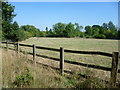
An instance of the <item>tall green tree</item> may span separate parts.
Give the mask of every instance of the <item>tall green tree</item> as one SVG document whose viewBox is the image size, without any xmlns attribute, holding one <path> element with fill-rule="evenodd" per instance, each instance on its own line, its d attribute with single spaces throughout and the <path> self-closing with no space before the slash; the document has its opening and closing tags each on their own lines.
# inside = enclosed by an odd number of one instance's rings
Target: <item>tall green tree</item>
<svg viewBox="0 0 120 90">
<path fill-rule="evenodd" d="M 48 27 L 45 28 L 46 32 L 46 36 L 49 37 L 49 34 Z"/>
<path fill-rule="evenodd" d="M 15 6 L 13 6 L 7 2 L 2 2 L 2 30 L 3 32 L 2 33 L 4 37 L 2 38 L 11 39 L 13 38 L 12 32 L 13 34 L 12 29 L 12 22 L 13 18 L 17 15 L 15 14 L 14 13 Z"/>
<path fill-rule="evenodd" d="M 74 33 L 75 28 L 74 30 L 74 24 L 72 24 L 71 22 L 67 24 L 65 30 L 65 36 L 68 37 L 75 37 L 75 31 Z"/>
<path fill-rule="evenodd" d="M 17 22 L 15 21 L 12 25 L 12 36 L 11 34 L 12 38 L 11 37 L 12 41 L 18 41 L 19 39 L 19 26 Z"/>
<path fill-rule="evenodd" d="M 117 37 L 117 31 L 118 33 L 117 29 L 113 23 L 113 22 L 110 21 L 108 24 L 108 29 L 112 30 L 111 31 L 111 37 Z"/>
<path fill-rule="evenodd" d="M 53 32 L 54 32 L 56 37 L 64 37 L 64 33 L 66 25 L 66 24 L 59 22 L 60 23 L 55 23 L 57 24 L 53 25 Z"/>
<path fill-rule="evenodd" d="M 100 36 L 99 32 L 101 30 L 97 27 L 92 27 L 93 37 L 96 38 L 100 38 L 99 34 Z"/>
<path fill-rule="evenodd" d="M 52 29 L 50 29 L 49 32 L 49 37 L 53 37 L 54 35 Z"/>
<path fill-rule="evenodd" d="M 86 26 L 85 29 L 86 30 L 85 33 L 87 37 L 88 37 L 92 36 L 93 32 L 92 31 L 92 27 L 90 26 Z"/>
<path fill-rule="evenodd" d="M 75 36 L 78 37 L 83 36 L 81 30 L 84 28 L 77 23 L 75 23 L 74 27 L 75 25 Z"/>
</svg>

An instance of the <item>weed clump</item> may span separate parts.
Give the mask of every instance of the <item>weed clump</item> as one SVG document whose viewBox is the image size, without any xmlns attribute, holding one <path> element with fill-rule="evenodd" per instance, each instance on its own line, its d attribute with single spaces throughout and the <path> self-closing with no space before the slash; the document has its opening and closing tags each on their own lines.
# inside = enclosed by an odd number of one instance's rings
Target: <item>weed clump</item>
<svg viewBox="0 0 120 90">
<path fill-rule="evenodd" d="M 25 69 L 26 72 L 22 75 L 16 76 L 16 78 L 14 82 L 13 83 L 14 86 L 17 87 L 23 88 L 24 87 L 29 87 L 27 86 L 31 85 L 32 81 L 33 81 L 33 77 L 30 72 L 28 68 Z"/>
</svg>

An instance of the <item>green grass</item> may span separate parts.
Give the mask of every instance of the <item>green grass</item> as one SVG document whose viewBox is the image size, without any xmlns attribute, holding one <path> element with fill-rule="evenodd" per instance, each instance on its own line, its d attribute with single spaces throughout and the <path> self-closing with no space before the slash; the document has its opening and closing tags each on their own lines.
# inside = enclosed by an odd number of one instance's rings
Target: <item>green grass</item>
<svg viewBox="0 0 120 90">
<path fill-rule="evenodd" d="M 109 52 L 110 53 L 114 51 L 118 51 L 118 40 L 114 40 L 100 39 L 90 39 L 74 38 L 29 38 L 31 39 L 27 39 L 26 41 L 20 42 L 22 43 L 31 44 L 35 44 L 41 46 L 56 48 L 58 48 L 63 47 L 67 49 L 80 50 L 88 51 L 92 50 L 97 51 Z"/>
<path fill-rule="evenodd" d="M 34 44 L 38 46 L 48 47 L 52 48 L 56 48 L 59 49 L 60 47 L 64 47 L 66 49 L 74 50 L 91 51 L 98 51 L 110 53 L 117 51 L 118 51 L 118 40 L 101 39 L 93 39 L 77 38 L 39 38 L 33 37 L 35 38 L 31 38 L 21 42 L 18 43 L 20 43 L 33 45 Z M 80 62 L 88 64 L 93 64 L 101 66 L 110 67 L 111 67 L 112 59 L 111 57 L 102 56 L 98 55 L 89 55 L 77 54 L 69 53 L 65 53 L 65 59 L 67 60 Z M 51 57 L 58 58 L 60 57 L 59 52 L 57 52 L 46 50 L 36 49 L 36 53 L 38 54 L 47 56 Z M 26 47 L 20 46 L 20 50 L 30 52 L 32 52 L 32 48 L 30 47 Z"/>
<path fill-rule="evenodd" d="M 30 44 L 30 45 L 34 44 L 38 46 L 42 46 L 47 47 L 56 48 L 60 49 L 58 48 L 63 47 L 66 49 L 74 50 L 91 51 L 100 51 L 104 52 L 111 53 L 115 51 L 118 51 L 118 40 L 114 40 L 100 39 L 92 39 L 76 38 L 32 38 L 28 39 L 24 41 L 23 41 L 19 43 Z M 97 55 L 89 55 L 77 54 L 69 53 L 65 53 L 65 59 L 68 60 L 80 62 L 89 64 L 93 64 L 102 66 L 111 67 L 111 60 L 113 60 L 109 57 L 101 56 L 99 55 L 95 56 Z M 59 58 L 59 52 L 50 51 L 46 50 L 36 50 L 37 53 L 41 55 L 45 55 L 51 57 Z M 32 48 L 27 48 L 21 47 L 21 49 L 27 51 L 32 52 Z"/>
</svg>

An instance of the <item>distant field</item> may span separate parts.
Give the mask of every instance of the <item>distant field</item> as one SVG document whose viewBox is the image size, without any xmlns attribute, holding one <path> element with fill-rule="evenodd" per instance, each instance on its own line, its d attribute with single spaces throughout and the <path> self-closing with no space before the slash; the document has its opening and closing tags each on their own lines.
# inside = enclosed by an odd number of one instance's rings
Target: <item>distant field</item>
<svg viewBox="0 0 120 90">
<path fill-rule="evenodd" d="M 100 39 L 90 39 L 74 38 L 29 38 L 31 39 L 27 39 L 27 40 L 20 43 L 24 43 L 29 44 L 34 44 L 36 45 L 49 47 L 58 48 L 63 47 L 67 49 L 79 50 L 83 50 L 87 51 L 91 50 L 98 51 L 108 52 L 110 53 L 114 51 L 118 51 L 118 40 L 114 40 Z"/>
<path fill-rule="evenodd" d="M 75 50 L 92 51 L 99 51 L 111 53 L 115 51 L 118 51 L 118 40 L 114 40 L 100 39 L 91 39 L 75 38 L 32 38 L 28 39 L 24 41 L 20 42 L 21 43 L 28 44 L 32 45 L 33 44 L 40 46 L 55 48 L 65 47 L 63 48 L 67 49 Z M 103 66 L 111 67 L 111 60 L 113 60 L 109 57 L 102 56 L 98 55 L 87 55 L 79 54 L 65 53 L 65 59 L 68 60 L 80 62 L 85 63 L 98 65 Z M 36 50 L 37 53 L 41 55 L 45 55 L 51 57 L 59 58 L 59 52 L 55 52 L 46 50 Z M 21 50 L 23 50 L 27 51 L 32 52 L 32 48 L 27 48 L 21 47 Z"/>
<path fill-rule="evenodd" d="M 20 43 L 32 45 L 34 44 L 38 46 L 48 47 L 52 48 L 56 48 L 59 49 L 60 47 L 64 47 L 66 49 L 74 50 L 91 51 L 100 51 L 104 52 L 111 53 L 115 51 L 118 51 L 118 40 L 101 39 L 93 39 L 77 38 L 39 38 L 33 37 L 35 38 L 31 38 L 21 42 L 18 43 Z M 81 62 L 82 63 L 98 65 L 100 66 L 111 67 L 112 59 L 112 58 L 104 56 L 96 55 L 89 55 L 77 54 L 69 53 L 65 53 L 65 60 Z M 59 58 L 60 58 L 60 54 L 61 53 L 57 52 L 46 50 L 37 49 L 36 52 L 37 54 L 50 57 Z M 32 48 L 30 47 L 28 47 L 20 46 L 20 50 L 28 52 L 32 52 Z M 120 66 L 119 67 L 120 69 Z"/>
</svg>

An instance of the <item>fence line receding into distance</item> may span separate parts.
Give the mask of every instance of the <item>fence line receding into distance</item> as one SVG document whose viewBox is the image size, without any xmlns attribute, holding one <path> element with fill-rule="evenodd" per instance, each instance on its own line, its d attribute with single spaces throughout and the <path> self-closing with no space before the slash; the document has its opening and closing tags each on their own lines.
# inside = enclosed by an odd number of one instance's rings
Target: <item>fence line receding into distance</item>
<svg viewBox="0 0 120 90">
<path fill-rule="evenodd" d="M 19 46 L 22 46 L 29 47 L 33 48 L 33 53 L 28 53 L 33 55 L 33 59 L 36 64 L 35 56 L 41 56 L 37 54 L 36 54 L 35 50 L 38 49 L 50 50 L 53 51 L 60 52 L 60 58 L 58 59 L 54 58 L 50 58 L 57 61 L 60 61 L 60 69 L 62 76 L 64 73 L 64 62 L 71 64 L 78 65 L 80 65 L 86 67 L 97 69 L 108 71 L 111 71 L 110 85 L 114 87 L 116 86 L 117 74 L 118 73 L 120 73 L 120 69 L 118 70 L 119 53 L 120 52 L 113 52 L 111 53 L 113 54 L 104 52 L 90 51 L 84 51 L 68 50 L 61 47 L 59 48 L 61 49 L 58 49 L 46 47 L 37 46 L 33 44 L 33 45 L 22 44 L 10 42 L 3 42 L 1 43 L 6 44 L 6 48 L 8 49 L 8 47 L 9 49 L 8 44 L 12 44 L 17 46 L 16 51 L 17 49 L 18 54 L 19 52 Z M 112 58 L 112 64 L 111 68 L 100 66 L 90 64 L 86 64 L 78 62 L 72 61 L 64 60 L 64 52 L 72 53 L 83 54 L 89 54 L 100 55 L 110 57 Z"/>
</svg>

